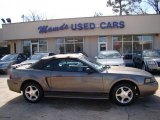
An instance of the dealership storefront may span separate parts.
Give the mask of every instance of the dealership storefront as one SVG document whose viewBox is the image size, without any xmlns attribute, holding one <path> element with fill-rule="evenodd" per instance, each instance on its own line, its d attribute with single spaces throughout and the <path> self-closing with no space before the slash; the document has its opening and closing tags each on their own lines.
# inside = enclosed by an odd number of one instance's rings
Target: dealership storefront
<svg viewBox="0 0 160 120">
<path fill-rule="evenodd" d="M 61 19 L 51 20 L 32 22 L 15 23 L 3 25 L 1 32 L 2 36 L 2 40 L 7 41 L 11 48 L 11 53 L 22 53 L 22 52 L 26 53 L 33 54 L 37 52 L 43 52 L 64 53 L 83 52 L 87 53 L 91 57 L 96 56 L 100 51 L 113 50 L 118 50 L 122 55 L 129 54 L 133 54 L 135 51 L 147 49 L 160 49 L 160 15 L 142 15 L 138 16 L 119 16 L 97 17 L 79 18 Z"/>
</svg>

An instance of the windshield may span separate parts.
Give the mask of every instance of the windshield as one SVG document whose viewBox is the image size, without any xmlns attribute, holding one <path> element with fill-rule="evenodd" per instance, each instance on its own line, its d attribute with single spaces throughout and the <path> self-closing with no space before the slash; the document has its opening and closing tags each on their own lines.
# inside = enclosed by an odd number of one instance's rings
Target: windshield
<svg viewBox="0 0 160 120">
<path fill-rule="evenodd" d="M 47 56 L 47 54 L 36 54 L 31 56 L 31 60 L 39 60 L 43 57 Z"/>
<path fill-rule="evenodd" d="M 16 59 L 18 55 L 16 54 L 8 54 L 10 55 L 6 55 L 0 59 L 3 61 L 11 61 L 16 60 Z"/>
<path fill-rule="evenodd" d="M 144 57 L 160 57 L 160 52 L 159 52 L 155 50 L 156 51 L 144 51 L 143 54 Z"/>
<path fill-rule="evenodd" d="M 88 64 L 95 69 L 100 72 L 104 71 L 107 67 L 104 65 L 102 65 L 102 64 L 95 61 L 85 56 L 84 56 L 80 59 L 83 61 Z"/>
<path fill-rule="evenodd" d="M 108 52 L 104 53 L 100 53 L 98 56 L 99 59 L 114 59 L 121 58 L 121 57 L 120 53 L 116 52 L 112 52 L 106 53 Z"/>
</svg>

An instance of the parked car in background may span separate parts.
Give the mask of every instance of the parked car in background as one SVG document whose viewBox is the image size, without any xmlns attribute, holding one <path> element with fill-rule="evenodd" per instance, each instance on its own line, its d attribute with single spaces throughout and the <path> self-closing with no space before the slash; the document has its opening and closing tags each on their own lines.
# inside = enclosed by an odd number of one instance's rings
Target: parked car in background
<svg viewBox="0 0 160 120">
<path fill-rule="evenodd" d="M 25 54 L 21 53 L 19 54 L 8 54 L 4 56 L 0 59 L 0 71 L 7 73 L 8 69 L 12 66 L 10 65 L 18 64 L 26 60 L 27 58 L 27 56 Z"/>
<path fill-rule="evenodd" d="M 0 55 L 0 60 L 3 56 L 4 55 Z"/>
<path fill-rule="evenodd" d="M 139 68 L 143 69 L 147 71 L 155 71 L 160 70 L 160 54 L 159 50 L 142 50 L 144 51 L 140 51 L 136 53 L 133 59 L 134 65 Z"/>
<path fill-rule="evenodd" d="M 125 63 L 126 66 L 129 67 L 134 67 L 133 59 L 135 54 L 136 54 L 137 51 L 130 51 L 124 54 L 123 55 L 123 59 Z"/>
<path fill-rule="evenodd" d="M 24 61 L 21 63 L 19 64 L 23 65 L 23 64 L 31 66 L 30 65 L 34 63 L 35 63 L 40 60 L 40 59 L 44 57 L 49 56 L 56 55 L 53 53 L 36 53 L 33 55 L 25 61 Z"/>
<path fill-rule="evenodd" d="M 107 51 L 103 51 L 98 54 L 99 55 L 95 57 L 97 62 L 98 62 L 105 65 L 118 66 L 125 66 L 125 64 L 123 58 L 119 52 L 115 50 L 111 50 Z"/>
<path fill-rule="evenodd" d="M 8 83 L 9 89 L 13 91 L 21 93 L 21 90 L 25 99 L 30 102 L 33 103 L 40 101 L 44 96 L 48 96 L 70 98 L 87 98 L 102 99 L 111 98 L 116 104 L 121 105 L 128 105 L 135 101 L 138 96 L 142 97 L 154 94 L 158 88 L 158 84 L 154 77 L 149 73 L 143 70 L 132 68 L 120 66 L 111 66 L 111 67 L 103 65 L 81 54 L 60 54 L 49 57 L 42 58 L 41 60 L 31 66 L 30 68 L 26 69 L 20 67 L 18 68 L 11 69 L 9 76 Z"/>
</svg>

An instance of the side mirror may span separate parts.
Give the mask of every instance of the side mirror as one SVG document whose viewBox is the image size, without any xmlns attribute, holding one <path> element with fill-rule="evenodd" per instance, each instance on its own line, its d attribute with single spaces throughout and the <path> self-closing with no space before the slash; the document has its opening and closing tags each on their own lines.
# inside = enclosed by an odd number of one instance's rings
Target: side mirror
<svg viewBox="0 0 160 120">
<path fill-rule="evenodd" d="M 30 60 L 29 56 L 27 59 L 28 60 Z"/>
<path fill-rule="evenodd" d="M 87 66 L 86 71 L 89 75 L 90 74 L 94 72 L 89 68 Z"/>
</svg>

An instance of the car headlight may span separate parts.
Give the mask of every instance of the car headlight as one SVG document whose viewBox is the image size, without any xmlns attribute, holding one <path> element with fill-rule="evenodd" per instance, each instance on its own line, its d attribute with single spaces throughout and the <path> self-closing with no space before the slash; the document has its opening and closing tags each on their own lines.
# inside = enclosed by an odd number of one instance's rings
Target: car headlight
<svg viewBox="0 0 160 120">
<path fill-rule="evenodd" d="M 156 65 L 156 62 L 154 61 L 147 61 L 147 64 L 150 65 Z"/>
<path fill-rule="evenodd" d="M 155 82 L 155 78 L 145 78 L 144 83 L 151 83 Z"/>
</svg>

